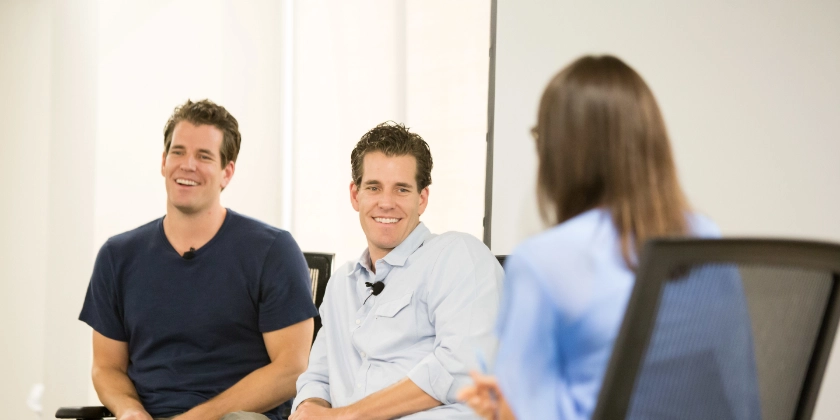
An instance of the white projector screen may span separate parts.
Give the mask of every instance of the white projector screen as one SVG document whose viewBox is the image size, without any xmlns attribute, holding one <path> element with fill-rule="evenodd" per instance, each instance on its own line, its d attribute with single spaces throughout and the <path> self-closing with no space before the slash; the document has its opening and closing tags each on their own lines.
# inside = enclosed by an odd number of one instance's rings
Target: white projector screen
<svg viewBox="0 0 840 420">
<path fill-rule="evenodd" d="M 490 134 L 492 153 L 492 198 L 485 240 L 496 254 L 509 254 L 520 240 L 542 229 L 535 203 L 536 156 L 529 130 L 535 123 L 538 101 L 545 84 L 562 67 L 583 54 L 614 54 L 635 68 L 649 84 L 660 104 L 670 135 L 682 184 L 694 209 L 713 218 L 727 236 L 774 236 L 818 239 L 840 242 L 840 5 L 840 1 L 767 2 L 749 1 L 673 2 L 664 0 L 633 2 L 609 1 L 543 1 L 496 0 L 495 42 L 495 79 L 491 79 Z M 822 397 L 840 392 L 840 371 L 837 342 L 821 393 Z M 815 419 L 838 418 L 840 402 L 820 398 Z"/>
</svg>

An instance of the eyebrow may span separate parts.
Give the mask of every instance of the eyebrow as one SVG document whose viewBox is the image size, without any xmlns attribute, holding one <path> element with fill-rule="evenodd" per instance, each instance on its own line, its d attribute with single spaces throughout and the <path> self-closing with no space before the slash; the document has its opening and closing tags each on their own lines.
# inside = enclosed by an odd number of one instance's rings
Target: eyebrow
<svg viewBox="0 0 840 420">
<path fill-rule="evenodd" d="M 413 184 L 401 182 L 397 182 L 399 183 L 395 183 L 395 186 L 400 187 L 411 189 L 414 189 L 415 187 Z M 381 181 L 375 180 L 370 180 L 363 182 L 362 186 L 377 185 L 382 185 Z"/>
<path fill-rule="evenodd" d="M 215 155 L 212 150 L 208 149 L 198 149 L 198 152 L 201 153 L 207 154 L 213 157 L 215 157 Z M 181 145 L 172 145 L 169 150 L 176 150 L 174 149 L 182 150 L 186 150 L 185 146 Z"/>
</svg>

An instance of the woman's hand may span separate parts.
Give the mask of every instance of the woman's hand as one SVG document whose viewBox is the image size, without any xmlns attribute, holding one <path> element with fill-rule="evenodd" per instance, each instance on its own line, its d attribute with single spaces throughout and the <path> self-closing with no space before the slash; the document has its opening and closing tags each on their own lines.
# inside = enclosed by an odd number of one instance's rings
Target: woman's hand
<svg viewBox="0 0 840 420">
<path fill-rule="evenodd" d="M 474 381 L 474 385 L 462 388 L 459 392 L 458 399 L 465 403 L 485 420 L 515 420 L 515 417 L 509 408 L 499 388 L 495 377 L 478 373 L 474 371 L 470 373 Z"/>
</svg>

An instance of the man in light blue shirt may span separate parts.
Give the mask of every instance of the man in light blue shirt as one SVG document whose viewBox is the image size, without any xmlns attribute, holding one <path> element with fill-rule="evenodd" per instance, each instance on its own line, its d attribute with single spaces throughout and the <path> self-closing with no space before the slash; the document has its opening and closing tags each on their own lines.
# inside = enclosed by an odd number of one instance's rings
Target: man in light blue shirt
<svg viewBox="0 0 840 420">
<path fill-rule="evenodd" d="M 353 180 L 350 186 L 351 202 L 359 217 L 369 245 L 357 261 L 348 262 L 333 273 L 320 309 L 323 326 L 312 348 L 308 370 L 297 380 L 297 392 L 291 420 L 340 418 L 345 419 L 388 419 L 400 417 L 411 419 L 474 419 L 476 414 L 456 399 L 457 390 L 471 382 L 468 373 L 477 352 L 489 354 L 494 344 L 493 332 L 503 274 L 502 268 L 486 246 L 471 235 L 455 232 L 433 235 L 419 219 L 428 202 L 432 160 L 428 145 L 420 137 L 398 124 L 385 122 L 363 136 L 351 154 Z"/>
</svg>

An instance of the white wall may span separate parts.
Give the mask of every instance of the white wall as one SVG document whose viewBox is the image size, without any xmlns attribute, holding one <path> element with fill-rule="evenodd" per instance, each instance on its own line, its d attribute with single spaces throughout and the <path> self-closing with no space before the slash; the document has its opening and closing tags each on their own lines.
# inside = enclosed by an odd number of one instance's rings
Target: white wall
<svg viewBox="0 0 840 420">
<path fill-rule="evenodd" d="M 0 137 L 5 155 L 4 164 L 0 166 L 0 177 L 6 181 L 0 184 L 0 233 L 0 315 L 3 344 L 0 353 L 0 370 L 4 373 L 0 385 L 0 404 L 8 418 L 33 418 L 24 402 L 32 386 L 43 382 L 44 336 L 44 296 L 46 268 L 47 238 L 50 121 L 42 116 L 49 115 L 51 14 L 48 1 L 0 1 L 0 56 L 3 62 L 15 65 L 0 65 Z"/>
<path fill-rule="evenodd" d="M 45 287 L 44 350 L 43 362 L 45 391 L 43 402 L 45 417 L 49 418 L 58 406 L 89 400 L 90 350 L 90 329 L 77 320 L 91 268 L 95 223 L 94 210 L 95 138 L 97 115 L 96 93 L 97 89 L 96 47 L 98 7 L 94 0 L 54 2 L 52 12 L 50 107 L 49 118 L 51 129 L 48 174 L 49 197 Z"/>
<path fill-rule="evenodd" d="M 536 156 L 529 130 L 535 123 L 539 97 L 548 80 L 563 66 L 585 53 L 612 53 L 624 59 L 646 79 L 658 99 L 668 126 L 682 182 L 694 208 L 714 218 L 725 234 L 814 238 L 840 242 L 840 163 L 840 24 L 840 2 L 829 0 L 794 2 L 675 2 L 661 1 L 625 2 L 600 0 L 591 2 L 498 0 L 493 200 L 492 209 L 492 247 L 495 253 L 509 253 L 518 241 L 542 228 L 536 211 L 534 188 Z M 840 404 L 833 396 L 840 392 L 840 352 L 835 349 L 817 408 L 815 419 L 837 418 Z"/>
</svg>

